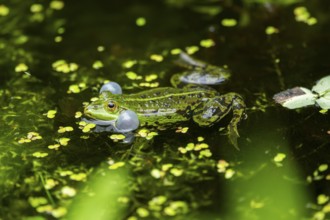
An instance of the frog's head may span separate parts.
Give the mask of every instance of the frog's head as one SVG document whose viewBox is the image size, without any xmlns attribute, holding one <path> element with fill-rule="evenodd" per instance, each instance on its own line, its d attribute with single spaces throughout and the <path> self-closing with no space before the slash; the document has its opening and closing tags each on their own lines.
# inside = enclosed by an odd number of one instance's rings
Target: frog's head
<svg viewBox="0 0 330 220">
<path fill-rule="evenodd" d="M 84 108 L 84 114 L 92 119 L 91 122 L 97 125 L 106 126 L 110 125 L 113 131 L 121 133 L 129 132 L 134 130 L 138 128 L 140 123 L 137 114 L 133 111 L 123 107 L 123 103 L 121 99 L 117 99 L 113 98 L 114 99 L 106 99 L 104 100 L 100 99 L 91 103 Z M 89 119 L 86 120 L 90 121 Z"/>
<path fill-rule="evenodd" d="M 135 130 L 139 127 L 140 122 L 137 114 L 133 111 L 128 109 L 122 96 L 122 91 L 120 85 L 114 82 L 110 82 L 103 85 L 100 90 L 100 97 L 96 100 L 87 105 L 84 110 L 84 114 L 91 119 L 84 119 L 85 122 L 91 122 L 94 124 L 107 127 L 105 131 L 110 131 L 122 133 L 126 133 Z M 101 129 L 104 131 L 104 128 Z"/>
<path fill-rule="evenodd" d="M 122 107 L 119 100 L 114 97 L 114 95 L 110 95 L 110 97 L 107 93 L 103 92 L 98 100 L 92 102 L 85 107 L 84 112 L 85 115 L 93 119 L 108 121 L 116 120 L 121 112 L 126 109 Z"/>
<path fill-rule="evenodd" d="M 109 121 L 116 120 L 118 117 L 120 113 L 120 109 L 117 102 L 111 100 L 105 101 L 97 100 L 99 101 L 95 101 L 86 106 L 84 110 L 84 114 L 89 117 L 94 119 L 101 120 Z"/>
</svg>

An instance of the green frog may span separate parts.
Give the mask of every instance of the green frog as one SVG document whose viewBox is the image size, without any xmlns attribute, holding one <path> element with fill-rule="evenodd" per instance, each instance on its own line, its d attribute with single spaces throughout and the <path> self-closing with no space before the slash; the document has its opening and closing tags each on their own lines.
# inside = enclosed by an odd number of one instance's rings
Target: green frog
<svg viewBox="0 0 330 220">
<path fill-rule="evenodd" d="M 181 54 L 180 65 L 188 67 L 188 71 L 181 74 L 176 74 L 172 76 L 171 81 L 173 87 L 164 87 L 156 88 L 132 94 L 115 94 L 109 91 L 102 91 L 98 100 L 93 102 L 86 106 L 84 112 L 87 116 L 100 122 L 115 121 L 122 111 L 130 110 L 136 113 L 139 123 L 139 127 L 146 127 L 160 129 L 165 129 L 172 128 L 183 123 L 191 120 L 202 127 L 207 127 L 212 126 L 218 122 L 232 111 L 232 118 L 228 126 L 228 131 L 229 139 L 234 146 L 237 147 L 237 139 L 239 136 L 237 126 L 244 116 L 245 104 L 242 98 L 239 94 L 231 92 L 232 93 L 221 94 L 208 85 L 218 84 L 226 80 L 231 76 L 227 69 L 207 64 L 201 61 L 196 60 L 185 54 Z M 188 84 L 180 89 L 179 87 L 182 83 Z"/>
</svg>

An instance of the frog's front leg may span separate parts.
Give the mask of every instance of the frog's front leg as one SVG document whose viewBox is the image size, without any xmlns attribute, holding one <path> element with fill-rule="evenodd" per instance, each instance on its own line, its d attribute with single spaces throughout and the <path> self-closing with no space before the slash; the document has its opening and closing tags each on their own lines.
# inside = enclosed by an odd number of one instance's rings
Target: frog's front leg
<svg viewBox="0 0 330 220">
<path fill-rule="evenodd" d="M 230 142 L 238 149 L 237 143 L 237 139 L 239 135 L 237 128 L 238 123 L 244 118 L 245 104 L 242 98 L 239 94 L 235 93 L 228 93 L 223 95 L 215 97 L 201 104 L 196 108 L 194 110 L 193 114 L 193 119 L 198 125 L 203 126 L 210 126 L 216 123 L 226 116 L 231 110 L 233 113 L 232 119 L 227 127 Z"/>
</svg>

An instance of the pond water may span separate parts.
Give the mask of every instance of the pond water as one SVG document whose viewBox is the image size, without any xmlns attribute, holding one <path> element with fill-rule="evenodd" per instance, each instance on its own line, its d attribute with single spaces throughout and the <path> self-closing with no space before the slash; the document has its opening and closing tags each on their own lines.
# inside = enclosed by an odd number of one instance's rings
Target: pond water
<svg viewBox="0 0 330 220">
<path fill-rule="evenodd" d="M 330 74 L 329 50 L 330 46 L 330 4 L 326 1 L 281 0 L 277 1 L 250 0 L 232 1 L 203 0 L 113 1 L 28 1 L 11 0 L 0 2 L 0 92 L 1 96 L 0 129 L 0 219 L 178 219 L 329 219 L 330 174 L 328 169 L 330 152 L 328 113 L 316 107 L 290 110 L 274 103 L 272 96 L 283 90 L 297 86 L 312 87 L 318 79 Z M 123 144 L 121 135 L 108 133 L 93 133 L 93 126 L 81 122 L 82 106 L 98 97 L 98 89 L 108 80 L 118 82 L 126 94 L 170 85 L 170 76 L 183 70 L 173 64 L 180 50 L 211 64 L 228 67 L 232 73 L 230 81 L 215 88 L 221 93 L 234 92 L 241 94 L 247 105 L 247 118 L 239 124 L 238 151 L 229 142 L 225 131 L 231 115 L 210 128 L 201 128 L 191 122 L 178 128 L 165 130 L 149 130 L 142 128 L 136 131 L 134 143 Z"/>
</svg>

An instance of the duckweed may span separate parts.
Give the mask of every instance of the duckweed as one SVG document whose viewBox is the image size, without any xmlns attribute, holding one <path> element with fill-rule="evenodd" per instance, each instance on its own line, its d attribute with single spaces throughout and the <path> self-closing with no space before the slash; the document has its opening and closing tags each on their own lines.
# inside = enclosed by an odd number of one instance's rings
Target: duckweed
<svg viewBox="0 0 330 220">
<path fill-rule="evenodd" d="M 46 190 L 47 189 L 48 190 L 54 188 L 57 184 L 58 186 L 58 181 L 57 181 L 53 179 L 47 179 L 44 186 Z"/>
<path fill-rule="evenodd" d="M 147 25 L 146 24 L 146 19 L 144 17 L 140 17 L 136 19 L 136 25 L 140 27 Z"/>
<path fill-rule="evenodd" d="M 141 137 L 146 138 L 148 140 L 152 139 L 154 136 L 158 135 L 158 133 L 153 131 L 151 131 L 147 129 L 140 129 L 139 131 L 138 129 L 137 135 Z"/>
<path fill-rule="evenodd" d="M 319 165 L 313 172 L 312 175 L 307 176 L 307 182 L 311 183 L 311 182 L 315 181 L 324 180 L 322 179 L 330 180 L 330 175 L 325 175 L 324 173 L 328 168 L 327 164 L 323 164 Z"/>
<path fill-rule="evenodd" d="M 48 145 L 48 149 L 50 149 L 59 150 L 59 149 L 61 145 L 59 144 L 51 144 L 53 145 Z"/>
<path fill-rule="evenodd" d="M 78 122 L 79 126 L 85 127 L 83 126 L 86 126 L 88 123 L 85 121 L 80 121 Z"/>
<path fill-rule="evenodd" d="M 150 173 L 152 177 L 155 177 L 153 178 L 158 179 L 164 176 L 165 174 L 165 172 L 158 169 L 152 169 Z"/>
<path fill-rule="evenodd" d="M 97 49 L 98 52 L 102 52 L 105 51 L 105 47 L 103 46 L 98 46 Z"/>
<path fill-rule="evenodd" d="M 64 73 L 66 74 L 71 73 L 78 70 L 79 67 L 78 64 L 72 62 L 70 63 L 66 62 L 68 61 L 62 60 L 59 60 L 55 61 L 52 65 L 53 69 L 58 72 Z"/>
<path fill-rule="evenodd" d="M 113 134 L 109 136 L 110 138 L 111 139 L 115 141 L 117 141 L 122 140 L 126 138 L 125 135 L 121 134 Z"/>
<path fill-rule="evenodd" d="M 50 3 L 50 8 L 51 8 L 55 10 L 62 10 L 64 7 L 64 2 L 59 0 L 52 0 Z"/>
<path fill-rule="evenodd" d="M 103 63 L 101 62 L 103 61 L 98 60 L 94 62 L 92 66 L 93 68 L 97 70 L 98 69 L 100 69 L 104 67 Z"/>
<path fill-rule="evenodd" d="M 312 17 L 306 7 L 300 6 L 295 8 L 294 11 L 295 18 L 297 22 L 302 22 L 307 24 L 311 26 L 311 25 L 315 25 L 317 23 L 317 19 L 314 17 Z"/>
<path fill-rule="evenodd" d="M 329 200 L 329 196 L 326 196 L 325 194 L 321 194 L 317 196 L 317 204 L 322 205 L 328 202 Z"/>
<path fill-rule="evenodd" d="M 204 137 L 200 136 L 197 138 L 198 143 L 199 142 L 200 142 L 204 141 Z"/>
<path fill-rule="evenodd" d="M 58 218 L 65 216 L 67 213 L 67 209 L 63 207 L 59 207 L 55 209 L 53 209 L 51 213 L 53 217 Z"/>
<path fill-rule="evenodd" d="M 322 109 L 318 111 L 322 114 L 326 114 L 328 111 L 328 109 Z"/>
<path fill-rule="evenodd" d="M 278 162 L 278 163 L 283 161 L 286 157 L 286 154 L 282 153 L 278 153 L 274 158 L 274 160 L 273 158 L 274 162 Z"/>
<path fill-rule="evenodd" d="M 57 36 L 54 38 L 54 42 L 58 43 L 62 42 L 63 38 L 62 36 Z"/>
<path fill-rule="evenodd" d="M 32 207 L 36 207 L 47 204 L 48 202 L 46 198 L 44 197 L 30 197 L 29 196 L 28 201 Z"/>
<path fill-rule="evenodd" d="M 86 177 L 87 177 L 86 173 L 78 173 L 76 174 L 74 173 L 70 175 L 70 179 L 72 180 L 79 181 L 86 181 Z"/>
<path fill-rule="evenodd" d="M 80 122 L 79 125 L 81 125 L 80 129 L 81 128 L 83 133 L 87 133 L 91 131 L 92 129 L 96 127 L 96 124 L 90 123 L 86 123 L 86 122 L 84 123 Z"/>
<path fill-rule="evenodd" d="M 187 133 L 189 129 L 189 127 L 178 127 L 176 131 L 174 132 L 179 133 Z"/>
<path fill-rule="evenodd" d="M 57 112 L 56 110 L 49 110 L 47 113 L 47 118 L 50 118 L 51 119 L 55 117 Z"/>
<path fill-rule="evenodd" d="M 270 26 L 268 26 L 265 31 L 265 32 L 267 35 L 271 35 L 274 34 L 279 33 L 279 31 L 276 27 Z"/>
<path fill-rule="evenodd" d="M 74 173 L 70 170 L 60 170 L 59 172 L 60 176 L 68 176 L 73 174 Z"/>
<path fill-rule="evenodd" d="M 136 64 L 137 64 L 137 60 L 129 60 L 125 61 L 123 64 L 122 62 L 122 67 L 125 68 L 127 68 L 128 69 L 132 67 Z"/>
<path fill-rule="evenodd" d="M 25 136 L 27 137 L 23 137 L 18 140 L 18 143 L 29 143 L 29 142 L 42 139 L 42 135 L 41 137 L 40 134 L 36 132 L 27 132 L 29 133 Z"/>
<path fill-rule="evenodd" d="M 74 130 L 73 127 L 69 126 L 63 127 L 64 126 L 60 126 L 58 130 L 58 133 L 62 133 L 69 132 Z"/>
<path fill-rule="evenodd" d="M 167 171 L 174 166 L 172 165 L 174 164 L 163 164 L 161 170 L 163 171 Z"/>
<path fill-rule="evenodd" d="M 110 170 L 115 170 L 121 167 L 125 166 L 125 162 L 120 161 L 122 162 L 117 162 L 113 164 L 112 163 L 109 167 Z"/>
<path fill-rule="evenodd" d="M 189 210 L 187 203 L 183 201 L 172 201 L 168 206 L 164 208 L 164 213 L 169 216 L 175 216 L 180 214 L 184 214 L 188 212 Z"/>
<path fill-rule="evenodd" d="M 190 55 L 196 53 L 198 50 L 199 52 L 199 47 L 197 46 L 189 46 L 185 48 L 186 52 Z"/>
<path fill-rule="evenodd" d="M 70 138 L 62 137 L 64 138 L 61 138 L 58 140 L 59 144 L 63 146 L 67 146 L 70 140 Z"/>
<path fill-rule="evenodd" d="M 130 71 L 126 73 L 126 77 L 129 79 L 133 80 L 137 80 L 142 79 L 142 76 L 137 75 L 135 72 L 131 71 Z"/>
<path fill-rule="evenodd" d="M 48 153 L 44 152 L 35 152 L 31 155 L 37 158 L 43 158 L 48 156 Z"/>
<path fill-rule="evenodd" d="M 188 150 L 186 148 L 180 147 L 179 146 L 178 151 L 183 154 L 184 154 L 188 152 Z"/>
<path fill-rule="evenodd" d="M 234 176 L 236 172 L 232 169 L 227 169 L 225 172 L 225 177 L 224 175 L 225 179 L 230 179 Z"/>
<path fill-rule="evenodd" d="M 159 86 L 159 83 L 157 82 L 150 83 L 148 82 L 143 82 L 138 84 L 140 85 L 138 86 L 145 87 L 154 88 Z"/>
<path fill-rule="evenodd" d="M 18 64 L 15 68 L 15 72 L 24 72 L 28 70 L 29 69 L 27 65 L 25 63 L 22 63 Z"/>
<path fill-rule="evenodd" d="M 163 206 L 167 200 L 168 199 L 164 196 L 160 195 L 160 196 L 153 197 L 148 203 L 148 209 L 153 212 L 151 213 L 155 216 L 158 216 L 158 212 L 161 212 L 163 208 Z"/>
<path fill-rule="evenodd" d="M 70 85 L 67 91 L 68 94 L 73 93 L 79 93 L 86 88 L 86 84 L 84 83 L 78 83 L 80 84 L 76 84 Z"/>
<path fill-rule="evenodd" d="M 10 9 L 5 5 L 1 4 L 0 7 L 0 16 L 6 16 L 10 13 Z"/>
<path fill-rule="evenodd" d="M 99 100 L 99 98 L 97 97 L 93 97 L 89 100 L 93 102 Z"/>
<path fill-rule="evenodd" d="M 82 117 L 83 113 L 82 115 L 82 112 L 79 111 L 75 113 L 75 118 L 79 118 Z"/>
<path fill-rule="evenodd" d="M 209 147 L 208 144 L 204 143 L 199 143 L 195 145 L 194 150 L 196 151 L 200 151 L 201 150 Z"/>
<path fill-rule="evenodd" d="M 193 143 L 188 143 L 185 148 L 187 151 L 191 151 L 195 148 L 195 144 Z"/>
<path fill-rule="evenodd" d="M 229 163 L 227 161 L 223 160 L 219 160 L 217 164 L 217 169 L 219 173 L 224 173 L 227 169 L 229 167 Z"/>
<path fill-rule="evenodd" d="M 45 205 L 37 207 L 36 211 L 40 213 L 51 213 L 53 211 L 53 207 L 50 205 Z"/>
<path fill-rule="evenodd" d="M 205 39 L 200 41 L 200 46 L 205 48 L 209 48 L 215 46 L 215 42 L 211 39 Z"/>
<path fill-rule="evenodd" d="M 181 53 L 183 51 L 179 48 L 175 48 L 173 49 L 169 52 L 173 55 L 177 55 Z"/>
<path fill-rule="evenodd" d="M 156 54 L 152 54 L 151 56 L 150 54 L 150 59 L 157 62 L 162 62 L 164 58 L 163 57 L 162 55 Z"/>
<path fill-rule="evenodd" d="M 149 82 L 157 79 L 158 77 L 158 75 L 156 74 L 149 74 L 151 75 L 146 75 L 145 77 L 145 81 Z"/>
<path fill-rule="evenodd" d="M 61 193 L 63 197 L 74 197 L 76 195 L 77 191 L 73 188 L 69 186 L 65 186 L 61 188 Z"/>
<path fill-rule="evenodd" d="M 204 149 L 206 150 L 201 150 L 199 153 L 199 158 L 210 157 L 212 156 L 212 154 L 210 150 L 208 149 Z"/>
<path fill-rule="evenodd" d="M 222 26 L 229 27 L 233 27 L 237 25 L 237 20 L 230 18 L 226 18 L 221 21 Z"/>
<path fill-rule="evenodd" d="M 149 211 L 145 208 L 140 207 L 140 208 L 137 209 L 136 212 L 139 217 L 144 218 L 148 217 L 149 215 Z"/>
<path fill-rule="evenodd" d="M 321 164 L 318 168 L 318 169 L 320 172 L 324 172 L 324 171 L 328 170 L 328 164 Z"/>
<path fill-rule="evenodd" d="M 171 174 L 177 177 L 181 176 L 182 175 L 184 171 L 181 169 L 176 168 L 172 168 L 170 171 Z"/>
</svg>

